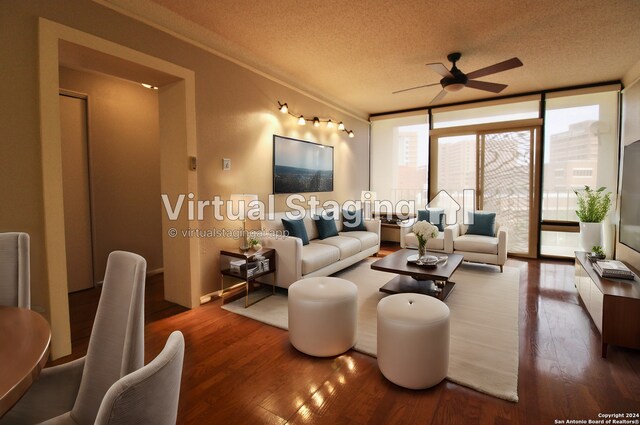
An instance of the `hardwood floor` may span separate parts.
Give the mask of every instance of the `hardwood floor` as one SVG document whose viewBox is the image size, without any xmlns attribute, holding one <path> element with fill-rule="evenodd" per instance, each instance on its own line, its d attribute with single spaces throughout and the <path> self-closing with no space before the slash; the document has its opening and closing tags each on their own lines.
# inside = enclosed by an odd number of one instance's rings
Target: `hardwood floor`
<svg viewBox="0 0 640 425">
<path fill-rule="evenodd" d="M 162 278 L 152 278 L 147 284 L 146 361 L 152 359 L 162 348 L 171 331 L 178 329 L 185 334 L 186 346 L 178 420 L 179 424 L 282 424 L 286 423 L 327 424 L 554 424 L 555 420 L 580 419 L 598 419 L 598 413 L 640 412 L 640 352 L 610 346 L 608 359 L 601 359 L 598 332 L 580 303 L 573 282 L 574 265 L 570 262 L 509 259 L 507 266 L 520 268 L 520 332 L 519 403 L 513 403 L 498 399 L 446 381 L 431 389 L 423 391 L 406 390 L 388 382 L 379 372 L 375 359 L 354 351 L 329 359 L 313 358 L 297 352 L 288 342 L 287 332 L 222 310 L 219 299 L 191 312 L 162 301 Z M 74 354 L 65 361 L 83 354 L 99 292 L 94 290 L 70 295 Z M 386 245 L 379 255 L 384 255 L 398 248 Z"/>
</svg>

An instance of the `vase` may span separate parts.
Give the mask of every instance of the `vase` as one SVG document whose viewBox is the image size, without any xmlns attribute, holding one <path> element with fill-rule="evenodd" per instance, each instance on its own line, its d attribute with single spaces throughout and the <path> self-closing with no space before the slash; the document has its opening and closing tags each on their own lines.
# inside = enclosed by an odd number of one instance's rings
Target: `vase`
<svg viewBox="0 0 640 425">
<path fill-rule="evenodd" d="M 422 259 L 425 256 L 426 252 L 426 241 L 423 242 L 419 241 L 418 248 L 418 259 Z"/>
<path fill-rule="evenodd" d="M 587 252 L 591 252 L 594 246 L 602 246 L 602 232 L 603 230 L 602 223 L 594 223 L 580 222 L 580 243 L 582 250 Z"/>
</svg>

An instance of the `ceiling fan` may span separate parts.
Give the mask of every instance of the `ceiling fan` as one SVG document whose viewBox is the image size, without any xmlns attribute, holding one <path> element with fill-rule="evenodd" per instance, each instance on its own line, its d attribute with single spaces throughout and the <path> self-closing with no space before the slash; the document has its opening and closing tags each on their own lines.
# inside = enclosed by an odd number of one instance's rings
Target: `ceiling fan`
<svg viewBox="0 0 640 425">
<path fill-rule="evenodd" d="M 522 66 L 523 64 L 517 57 L 465 74 L 456 67 L 456 63 L 461 57 L 461 53 L 457 52 L 448 55 L 447 58 L 453 65 L 449 71 L 443 63 L 432 63 L 426 64 L 429 68 L 439 74 L 443 77 L 439 83 L 428 84 L 409 88 L 393 92 L 393 94 L 425 87 L 434 86 L 438 84 L 442 86 L 442 90 L 432 99 L 430 103 L 434 103 L 440 100 L 449 92 L 455 92 L 461 90 L 466 87 L 487 91 L 494 93 L 499 93 L 507 87 L 507 85 L 475 80 L 477 78 L 501 72 Z"/>
</svg>

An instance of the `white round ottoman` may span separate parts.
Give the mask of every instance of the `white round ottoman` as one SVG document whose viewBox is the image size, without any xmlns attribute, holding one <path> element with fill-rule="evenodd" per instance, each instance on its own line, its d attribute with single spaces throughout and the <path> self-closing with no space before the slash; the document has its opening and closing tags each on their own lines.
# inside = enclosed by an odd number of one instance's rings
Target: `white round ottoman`
<svg viewBox="0 0 640 425">
<path fill-rule="evenodd" d="M 406 293 L 392 295 L 382 299 L 377 306 L 377 358 L 379 369 L 386 378 L 397 385 L 411 389 L 422 389 L 434 386 L 443 380 L 447 375 L 449 359 L 449 307 L 441 301 L 428 295 Z"/>
<path fill-rule="evenodd" d="M 288 287 L 288 314 L 289 336 L 290 341 L 295 348 L 304 353 L 315 356 L 322 357 L 339 355 L 350 349 L 355 344 L 357 321 L 357 286 L 351 282 L 343 279 L 328 277 L 315 277 L 298 280 Z"/>
</svg>

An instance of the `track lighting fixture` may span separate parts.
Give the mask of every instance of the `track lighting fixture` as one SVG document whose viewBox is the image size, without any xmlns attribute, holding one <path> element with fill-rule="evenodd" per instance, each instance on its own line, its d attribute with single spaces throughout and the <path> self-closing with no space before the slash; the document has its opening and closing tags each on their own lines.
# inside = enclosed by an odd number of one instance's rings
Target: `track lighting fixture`
<svg viewBox="0 0 640 425">
<path fill-rule="evenodd" d="M 296 115 L 290 112 L 288 105 L 289 104 L 278 101 L 278 109 L 281 113 L 285 113 L 297 118 L 297 123 L 300 125 L 306 125 L 306 121 L 312 122 L 314 127 L 320 127 L 321 123 L 326 122 L 326 127 L 330 129 L 335 127 L 336 121 L 329 119 L 321 119 L 316 116 L 311 119 L 307 119 L 302 115 Z M 347 130 L 343 122 L 339 122 L 337 126 L 337 130 L 346 132 L 349 138 L 354 138 L 355 136 L 352 130 Z"/>
</svg>

